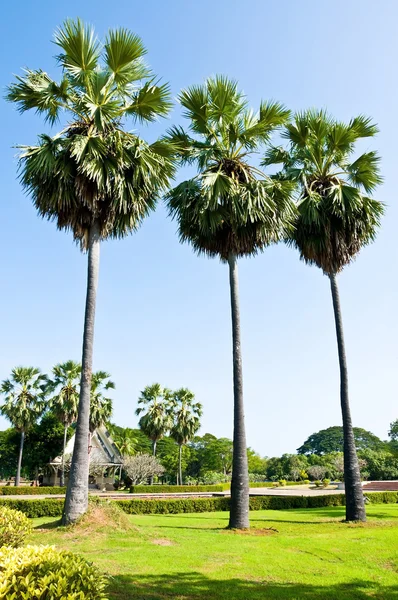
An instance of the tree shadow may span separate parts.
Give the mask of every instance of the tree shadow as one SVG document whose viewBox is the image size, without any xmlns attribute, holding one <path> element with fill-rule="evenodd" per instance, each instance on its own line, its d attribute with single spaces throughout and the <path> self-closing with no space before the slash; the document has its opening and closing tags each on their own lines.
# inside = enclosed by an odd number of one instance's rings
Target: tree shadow
<svg viewBox="0 0 398 600">
<path fill-rule="evenodd" d="M 392 586 L 381 586 L 370 581 L 354 580 L 349 583 L 342 583 L 326 586 L 308 584 L 264 582 L 237 579 L 211 579 L 200 573 L 192 572 L 190 573 L 177 573 L 161 575 L 117 575 L 112 578 L 109 594 L 110 600 L 164 600 L 168 599 L 195 600 L 268 600 L 275 598 L 283 600 L 367 600 L 371 597 L 378 600 L 391 600 L 398 599 L 398 585 Z"/>
</svg>

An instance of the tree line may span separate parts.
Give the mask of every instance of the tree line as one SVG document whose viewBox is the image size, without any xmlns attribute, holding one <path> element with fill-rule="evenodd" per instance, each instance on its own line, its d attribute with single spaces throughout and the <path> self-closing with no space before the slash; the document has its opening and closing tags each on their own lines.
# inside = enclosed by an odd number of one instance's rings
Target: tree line
<svg viewBox="0 0 398 600">
<path fill-rule="evenodd" d="M 366 520 L 349 404 L 347 367 L 337 276 L 365 245 L 374 241 L 384 206 L 371 195 L 381 181 L 378 155 L 374 150 L 355 155 L 355 142 L 372 137 L 379 131 L 370 118 L 360 115 L 343 124 L 323 110 L 308 110 L 294 114 L 279 102 L 263 101 L 254 112 L 236 82 L 221 75 L 185 89 L 177 96 L 188 126 L 173 126 L 155 143 L 147 143 L 139 136 L 124 129 L 128 119 L 137 125 L 167 115 L 173 105 L 168 84 L 160 84 L 143 60 L 146 50 L 140 38 L 125 29 L 110 30 L 103 43 L 79 20 L 68 20 L 57 30 L 54 40 L 60 51 L 56 58 L 62 74 L 58 82 L 41 70 L 28 70 L 8 87 L 7 98 L 22 112 L 34 109 L 53 125 L 65 116 L 64 128 L 56 135 L 40 134 L 37 145 L 23 148 L 20 158 L 20 179 L 41 217 L 54 221 L 59 229 L 70 231 L 88 257 L 88 270 L 80 394 L 76 436 L 63 519 L 65 523 L 75 522 L 88 507 L 88 440 L 96 299 L 101 241 L 123 237 L 136 230 L 162 196 L 176 224 L 181 242 L 188 242 L 196 253 L 218 258 L 229 268 L 232 328 L 234 415 L 230 528 L 249 528 L 249 489 L 244 412 L 238 277 L 238 259 L 263 251 L 272 243 L 283 242 L 298 250 L 301 260 L 318 267 L 329 279 L 334 311 L 341 381 L 341 403 L 344 437 L 344 473 L 346 488 L 346 520 Z M 179 166 L 185 164 L 196 167 L 197 175 L 173 187 L 171 183 Z M 284 143 L 276 146 L 270 142 L 272 133 L 279 132 Z M 269 176 L 263 169 L 272 167 L 275 172 Z M 260 166 L 255 160 L 259 152 L 262 157 Z"/>
</svg>

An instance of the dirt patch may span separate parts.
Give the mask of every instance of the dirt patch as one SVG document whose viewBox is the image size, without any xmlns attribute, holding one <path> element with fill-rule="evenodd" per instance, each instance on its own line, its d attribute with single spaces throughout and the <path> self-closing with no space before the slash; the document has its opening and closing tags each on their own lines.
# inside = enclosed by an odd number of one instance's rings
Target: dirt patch
<svg viewBox="0 0 398 600">
<path fill-rule="evenodd" d="M 152 543 L 159 546 L 173 546 L 174 544 L 172 541 L 165 538 L 158 538 L 160 539 L 155 539 L 151 540 Z"/>
<path fill-rule="evenodd" d="M 66 537 L 74 537 L 77 535 L 91 535 L 100 533 L 123 532 L 138 530 L 132 523 L 127 514 L 119 507 L 108 502 L 90 504 L 87 513 L 75 524 L 64 529 Z"/>
<path fill-rule="evenodd" d="M 224 533 L 239 535 L 256 536 L 268 536 L 273 535 L 280 532 L 274 528 L 252 528 L 250 529 L 241 530 L 235 529 L 228 529 L 224 530 Z"/>
</svg>

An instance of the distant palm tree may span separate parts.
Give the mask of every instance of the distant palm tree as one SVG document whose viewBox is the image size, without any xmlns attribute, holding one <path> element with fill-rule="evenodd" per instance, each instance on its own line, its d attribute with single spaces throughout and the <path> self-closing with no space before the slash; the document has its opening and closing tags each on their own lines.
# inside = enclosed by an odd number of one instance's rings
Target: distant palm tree
<svg viewBox="0 0 398 600">
<path fill-rule="evenodd" d="M 64 426 L 64 436 L 60 483 L 61 487 L 65 485 L 65 453 L 68 428 L 77 420 L 81 373 L 81 365 L 71 360 L 58 364 L 52 370 L 53 379 L 49 382 L 49 389 L 56 394 L 50 400 L 50 406 L 52 410 Z"/>
<path fill-rule="evenodd" d="M 104 371 L 97 371 L 92 374 L 91 389 L 90 407 L 89 430 L 92 435 L 96 429 L 97 429 L 106 423 L 112 417 L 113 403 L 111 398 L 105 396 L 105 393 L 115 389 L 115 384 L 110 379 L 110 374 Z"/>
<path fill-rule="evenodd" d="M 229 265 L 232 321 L 234 390 L 234 445 L 231 499 L 230 528 L 249 528 L 249 489 L 244 412 L 237 259 L 243 256 L 252 256 L 268 245 L 278 241 L 285 233 L 294 209 L 290 199 L 291 183 L 272 180 L 250 163 L 253 154 L 267 142 L 272 131 L 286 122 L 290 112 L 276 102 L 261 103 L 258 114 L 251 111 L 243 94 L 238 91 L 236 82 L 219 76 L 207 80 L 204 86 L 192 86 L 180 94 L 179 99 L 190 122 L 189 134 L 179 127 L 172 128 L 168 138 L 173 144 L 182 162 L 196 165 L 199 175 L 181 183 L 166 195 L 171 216 L 178 220 L 180 240 L 189 242 L 197 253 L 219 258 Z"/>
<path fill-rule="evenodd" d="M 133 430 L 129 428 L 125 428 L 119 433 L 112 433 L 113 440 L 115 445 L 119 452 L 122 457 L 126 457 L 133 456 L 136 452 L 138 441 L 135 435 Z"/>
<path fill-rule="evenodd" d="M 16 429 L 21 433 L 15 485 L 19 487 L 20 481 L 21 469 L 25 434 L 37 421 L 43 413 L 46 407 L 45 400 L 48 390 L 47 384 L 48 384 L 47 376 L 41 373 L 39 369 L 31 367 L 18 367 L 13 369 L 10 378 L 3 381 L 0 388 L 0 393 L 4 395 L 4 402 L 0 407 L 0 413 L 7 418 Z"/>
<path fill-rule="evenodd" d="M 135 134 L 123 129 L 124 121 L 129 118 L 138 123 L 148 122 L 167 114 L 171 105 L 168 85 L 158 85 L 143 60 L 146 50 L 140 38 L 126 29 L 110 30 L 103 45 L 97 39 L 92 28 L 86 26 L 79 20 L 67 20 L 55 34 L 55 43 L 61 49 L 57 59 L 63 74 L 58 83 L 42 70 L 29 70 L 8 88 L 8 100 L 16 103 L 21 113 L 33 108 L 52 126 L 65 113 L 65 127 L 55 136 L 41 135 L 37 146 L 25 147 L 20 158 L 21 182 L 32 198 L 39 215 L 56 222 L 59 229 L 71 230 L 74 238 L 88 254 L 87 290 L 83 342 L 82 373 L 77 427 L 63 520 L 65 524 L 74 522 L 88 509 L 88 456 L 87 451 L 96 299 L 98 282 L 100 242 L 110 238 L 120 238 L 137 229 L 146 215 L 154 208 L 159 195 L 168 185 L 169 178 L 174 172 L 169 147 L 163 140 L 149 144 Z"/>
<path fill-rule="evenodd" d="M 156 456 L 157 443 L 170 429 L 172 425 L 172 419 L 169 412 L 169 391 L 157 383 L 148 386 L 142 391 L 138 401 L 138 407 L 135 412 L 136 415 L 141 417 L 139 421 L 139 427 L 152 442 L 153 456 Z"/>
<path fill-rule="evenodd" d="M 179 464 L 178 468 L 179 484 L 183 485 L 182 470 L 182 447 L 186 444 L 193 438 L 200 427 L 200 418 L 202 414 L 202 404 L 194 402 L 195 396 L 188 388 L 182 388 L 171 394 L 171 412 L 173 420 L 173 424 L 169 435 L 175 440 L 179 447 Z"/>
<path fill-rule="evenodd" d="M 299 250 L 301 259 L 307 263 L 321 268 L 330 281 L 335 320 L 340 367 L 341 385 L 340 390 L 344 440 L 344 468 L 346 499 L 346 521 L 366 521 L 364 502 L 349 403 L 347 366 L 343 333 L 343 326 L 337 282 L 337 274 L 356 257 L 362 247 L 374 240 L 383 212 L 383 204 L 369 196 L 381 180 L 379 173 L 379 156 L 373 151 L 367 152 L 353 159 L 355 144 L 359 139 L 373 137 L 378 129 L 369 119 L 362 116 L 354 118 L 347 124 L 334 120 L 325 111 L 309 111 L 296 115 L 293 123 L 287 126 L 283 135 L 289 142 L 289 149 L 273 148 L 268 151 L 264 164 L 283 163 L 283 170 L 278 177 L 296 181 L 298 193 L 298 217 L 288 243 Z"/>
</svg>

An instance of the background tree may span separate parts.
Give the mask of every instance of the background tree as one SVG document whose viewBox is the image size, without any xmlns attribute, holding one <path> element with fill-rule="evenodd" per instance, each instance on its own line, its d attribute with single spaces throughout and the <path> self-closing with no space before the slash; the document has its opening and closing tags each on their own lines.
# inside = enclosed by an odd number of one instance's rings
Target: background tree
<svg viewBox="0 0 398 600">
<path fill-rule="evenodd" d="M 140 416 L 139 425 L 140 429 L 145 433 L 152 442 L 152 448 L 153 456 L 156 456 L 156 449 L 157 443 L 170 429 L 172 425 L 172 421 L 169 410 L 168 390 L 164 389 L 160 384 L 156 383 L 146 387 L 142 392 L 138 400 L 138 407 L 135 412 L 136 416 Z"/>
<path fill-rule="evenodd" d="M 50 405 L 51 409 L 63 425 L 64 431 L 60 484 L 61 486 L 65 486 L 65 451 L 67 440 L 67 432 L 69 427 L 76 421 L 78 412 L 78 405 L 80 389 L 81 365 L 71 360 L 58 364 L 52 369 L 52 378 L 49 384 L 49 388 L 54 395 L 50 400 Z"/>
<path fill-rule="evenodd" d="M 188 443 L 194 436 L 200 427 L 200 418 L 202 414 L 202 405 L 195 401 L 195 395 L 188 388 L 181 388 L 172 394 L 171 399 L 171 411 L 173 422 L 170 432 L 170 436 L 175 440 L 179 447 L 178 482 L 181 486 L 183 484 L 182 471 L 182 447 Z"/>
<path fill-rule="evenodd" d="M 120 433 L 116 433 L 116 435 L 113 435 L 113 440 L 118 450 L 122 457 L 133 456 L 136 452 L 138 441 L 133 429 L 129 428 L 124 428 Z"/>
<path fill-rule="evenodd" d="M 26 433 L 24 447 L 24 471 L 28 476 L 37 480 L 39 474 L 43 474 L 46 470 L 50 462 L 61 454 L 63 450 L 64 434 L 65 430 L 62 424 L 56 416 L 51 412 L 47 412 L 42 417 L 40 422 L 34 424 Z M 74 431 L 70 426 L 66 431 L 68 440 Z"/>
<path fill-rule="evenodd" d="M 147 454 L 138 454 L 135 456 L 128 457 L 124 460 L 123 467 L 131 481 L 132 485 L 146 484 L 149 480 L 153 480 L 153 477 L 162 475 L 165 469 L 163 467 L 155 456 Z"/>
<path fill-rule="evenodd" d="M 207 79 L 203 86 L 193 86 L 180 93 L 179 100 L 189 121 L 189 133 L 177 126 L 172 129 L 169 136 L 182 162 L 195 165 L 198 171 L 197 176 L 181 183 L 166 195 L 170 213 L 178 222 L 180 240 L 189 242 L 196 253 L 219 258 L 229 266 L 233 347 L 234 398 L 233 469 L 232 475 L 230 528 L 249 528 L 249 494 L 244 411 L 237 258 L 255 254 L 269 244 L 278 241 L 283 234 L 292 212 L 290 200 L 290 183 L 271 180 L 250 163 L 251 155 L 267 142 L 271 132 L 288 118 L 290 112 L 278 103 L 262 103 L 257 114 L 249 110 L 246 98 L 237 90 L 237 83 L 222 76 Z"/>
<path fill-rule="evenodd" d="M 28 430 L 34 425 L 45 409 L 45 400 L 47 392 L 47 377 L 39 369 L 32 367 L 18 367 L 13 369 L 10 378 L 3 381 L 0 388 L 0 392 L 4 397 L 4 402 L 0 407 L 0 413 L 8 419 L 11 423 L 20 433 L 20 446 L 18 458 L 15 485 L 19 486 L 20 482 L 21 468 L 25 435 Z"/>
<path fill-rule="evenodd" d="M 308 264 L 318 266 L 330 281 L 335 320 L 340 369 L 340 392 L 344 437 L 346 508 L 346 517 L 348 521 L 366 520 L 363 495 L 349 403 L 347 365 L 343 333 L 343 326 L 337 282 L 337 274 L 356 257 L 362 247 L 374 240 L 383 210 L 383 204 L 369 196 L 381 181 L 379 173 L 379 158 L 374 151 L 366 152 L 354 159 L 355 144 L 358 140 L 375 136 L 378 128 L 367 118 L 360 116 L 353 119 L 347 124 L 334 120 L 323 111 L 310 110 L 296 115 L 293 123 L 287 125 L 283 135 L 289 141 L 289 149 L 273 148 L 267 153 L 264 164 L 283 163 L 283 170 L 279 178 L 297 182 L 298 217 L 288 243 L 299 250 L 300 258 Z"/>
<path fill-rule="evenodd" d="M 333 426 L 315 433 L 310 436 L 301 447 L 297 449 L 298 454 L 315 454 L 319 455 L 328 454 L 335 452 L 343 452 L 344 448 L 344 435 L 342 426 Z M 353 430 L 355 445 L 357 450 L 366 449 L 381 449 L 385 448 L 386 444 L 372 433 L 361 428 L 354 427 Z"/>
<path fill-rule="evenodd" d="M 91 388 L 90 405 L 89 430 L 91 435 L 95 432 L 94 431 L 106 423 L 112 417 L 113 404 L 112 399 L 105 395 L 110 390 L 114 390 L 115 386 L 114 382 L 110 380 L 110 374 L 104 371 L 97 371 L 92 374 Z"/>
<path fill-rule="evenodd" d="M 122 237 L 138 228 L 142 220 L 155 206 L 158 196 L 166 187 L 173 168 L 165 141 L 148 144 L 134 133 L 127 132 L 122 128 L 126 119 L 131 118 L 133 123 L 151 121 L 166 114 L 171 106 L 168 85 L 158 85 L 143 60 L 146 50 L 140 38 L 126 29 L 111 30 L 101 45 L 92 30 L 80 21 L 67 20 L 55 35 L 55 43 L 60 49 L 57 61 L 62 71 L 59 83 L 42 70 L 27 70 L 8 89 L 8 100 L 16 103 L 20 112 L 32 109 L 41 114 L 51 126 L 65 115 L 64 127 L 56 136 L 40 135 L 37 146 L 25 147 L 20 162 L 22 184 L 30 194 L 40 216 L 56 222 L 59 229 L 71 230 L 74 238 L 88 254 L 88 268 L 79 410 L 73 456 L 65 504 L 64 523 L 74 522 L 88 509 L 88 460 L 87 445 L 89 422 L 96 297 L 98 281 L 100 242 L 105 239 Z"/>
</svg>

